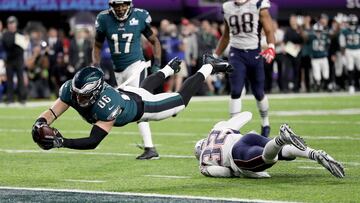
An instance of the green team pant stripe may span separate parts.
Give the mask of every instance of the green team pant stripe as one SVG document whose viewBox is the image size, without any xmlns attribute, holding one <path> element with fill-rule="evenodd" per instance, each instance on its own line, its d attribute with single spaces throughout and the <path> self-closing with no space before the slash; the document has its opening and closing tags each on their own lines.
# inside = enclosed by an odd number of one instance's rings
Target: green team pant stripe
<svg viewBox="0 0 360 203">
<path fill-rule="evenodd" d="M 172 97 L 158 101 L 144 101 L 144 112 L 149 113 L 153 113 L 160 112 L 174 108 L 179 106 L 184 105 L 184 103 L 181 96 L 179 95 Z"/>
</svg>

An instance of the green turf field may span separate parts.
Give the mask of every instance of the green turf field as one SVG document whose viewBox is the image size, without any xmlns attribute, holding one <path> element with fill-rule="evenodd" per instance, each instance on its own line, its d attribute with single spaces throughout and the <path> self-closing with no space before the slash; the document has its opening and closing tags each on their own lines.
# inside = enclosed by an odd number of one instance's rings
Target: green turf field
<svg viewBox="0 0 360 203">
<path fill-rule="evenodd" d="M 145 161 L 134 160 L 142 151 L 136 147 L 136 143 L 141 143 L 136 124 L 131 124 L 122 128 L 115 128 L 95 151 L 80 151 L 65 149 L 54 149 L 46 152 L 41 150 L 32 140 L 30 133 L 32 125 L 36 118 L 47 106 L 22 108 L 0 107 L 0 186 L 19 187 L 92 190 L 101 191 L 145 193 L 231 198 L 271 200 L 276 201 L 325 202 L 360 202 L 360 95 L 352 96 L 336 96 L 329 94 L 328 96 L 311 98 L 270 99 L 270 119 L 273 136 L 277 133 L 280 123 L 289 123 L 296 133 L 304 137 L 310 147 L 324 150 L 343 163 L 346 169 L 346 178 L 337 179 L 315 162 L 303 159 L 292 162 L 280 162 L 268 171 L 273 178 L 263 180 L 234 178 L 228 179 L 206 178 L 199 173 L 196 159 L 193 156 L 193 147 L 196 141 L 205 136 L 212 126 L 219 120 L 227 118 L 228 101 L 194 101 L 177 117 L 158 122 L 151 122 L 154 141 L 161 156 L 161 160 Z M 65 137 L 80 137 L 87 136 L 91 127 L 81 119 L 75 111 L 69 109 L 53 126 L 60 130 Z M 253 98 L 243 101 L 243 109 L 253 112 L 253 120 L 243 128 L 242 133 L 253 129 L 260 132 L 260 120 Z"/>
</svg>

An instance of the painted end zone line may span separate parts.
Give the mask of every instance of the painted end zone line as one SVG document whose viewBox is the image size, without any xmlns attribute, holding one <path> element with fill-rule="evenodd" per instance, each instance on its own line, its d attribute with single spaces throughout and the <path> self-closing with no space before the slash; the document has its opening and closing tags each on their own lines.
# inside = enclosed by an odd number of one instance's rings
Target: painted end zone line
<svg viewBox="0 0 360 203">
<path fill-rule="evenodd" d="M 141 193 L 119 192 L 95 191 L 84 190 L 70 189 L 63 189 L 41 188 L 32 188 L 18 187 L 14 187 L 0 186 L 0 190 L 22 190 L 27 191 L 48 192 L 59 192 L 76 193 L 89 194 L 110 195 L 127 196 L 148 197 L 166 198 L 188 200 L 198 200 L 219 201 L 241 202 L 248 202 L 269 203 L 285 203 L 281 201 L 266 200 L 250 199 L 225 198 L 215 198 L 199 196 L 186 196 L 174 195 L 152 194 Z"/>
</svg>

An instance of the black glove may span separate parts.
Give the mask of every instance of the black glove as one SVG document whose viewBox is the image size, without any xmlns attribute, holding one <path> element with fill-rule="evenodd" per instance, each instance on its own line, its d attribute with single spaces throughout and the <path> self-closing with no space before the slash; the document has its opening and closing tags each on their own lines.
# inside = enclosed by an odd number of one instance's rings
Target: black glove
<svg viewBox="0 0 360 203">
<path fill-rule="evenodd" d="M 33 140 L 38 144 L 41 149 L 48 150 L 54 148 L 58 148 L 63 147 L 63 138 L 59 131 L 55 128 L 52 128 L 48 126 L 45 118 L 39 118 L 35 123 L 33 126 L 32 133 Z"/>
<path fill-rule="evenodd" d="M 42 117 L 41 117 L 39 118 L 38 118 L 32 127 L 32 135 L 33 141 L 37 143 L 39 141 L 40 135 L 38 131 L 38 129 L 44 125 L 47 125 L 48 127 L 46 119 Z"/>
</svg>

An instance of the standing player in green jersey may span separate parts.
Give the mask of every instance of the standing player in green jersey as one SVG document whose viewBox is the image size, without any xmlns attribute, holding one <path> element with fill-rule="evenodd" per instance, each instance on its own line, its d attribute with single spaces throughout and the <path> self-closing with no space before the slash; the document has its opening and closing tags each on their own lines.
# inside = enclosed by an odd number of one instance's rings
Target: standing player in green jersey
<svg viewBox="0 0 360 203">
<path fill-rule="evenodd" d="M 310 51 L 312 70 L 313 76 L 315 83 L 315 90 L 318 91 L 321 89 L 321 82 L 322 78 L 327 84 L 329 82 L 330 72 L 328 57 L 329 47 L 330 43 L 330 39 L 329 35 L 325 29 L 320 23 L 316 23 L 315 25 L 314 23 L 313 29 L 307 36 L 308 43 L 310 46 Z M 330 87 L 327 88 L 330 89 Z"/>
<path fill-rule="evenodd" d="M 352 94 L 356 91 L 354 85 L 356 78 L 354 78 L 354 69 L 356 65 L 358 71 L 360 71 L 360 29 L 358 25 L 358 18 L 356 15 L 352 14 L 348 16 L 349 22 L 348 21 L 349 25 L 348 28 L 342 30 L 339 37 L 339 41 L 342 52 L 345 56 L 346 60 L 346 66 L 349 73 L 349 93 Z"/>
<path fill-rule="evenodd" d="M 109 0 L 110 9 L 100 12 L 97 17 L 95 26 L 96 28 L 96 32 L 95 41 L 93 49 L 93 64 L 95 65 L 100 63 L 100 52 L 105 39 L 107 40 L 111 53 L 117 85 L 120 85 L 127 80 L 132 75 L 139 75 L 132 80 L 127 84 L 134 87 L 139 87 L 140 83 L 146 76 L 146 64 L 141 62 L 145 60 L 144 59 L 141 43 L 141 38 L 143 34 L 152 44 L 154 48 L 154 61 L 150 72 L 156 72 L 160 69 L 161 49 L 160 43 L 157 37 L 152 31 L 150 25 L 152 20 L 147 10 L 134 8 L 131 0 Z M 142 160 L 151 159 L 158 159 L 159 156 L 153 144 L 149 123 L 147 122 L 139 122 L 138 126 L 143 139 L 145 149 L 144 153 L 136 158 Z M 143 74 L 138 74 L 139 70 Z"/>
</svg>

